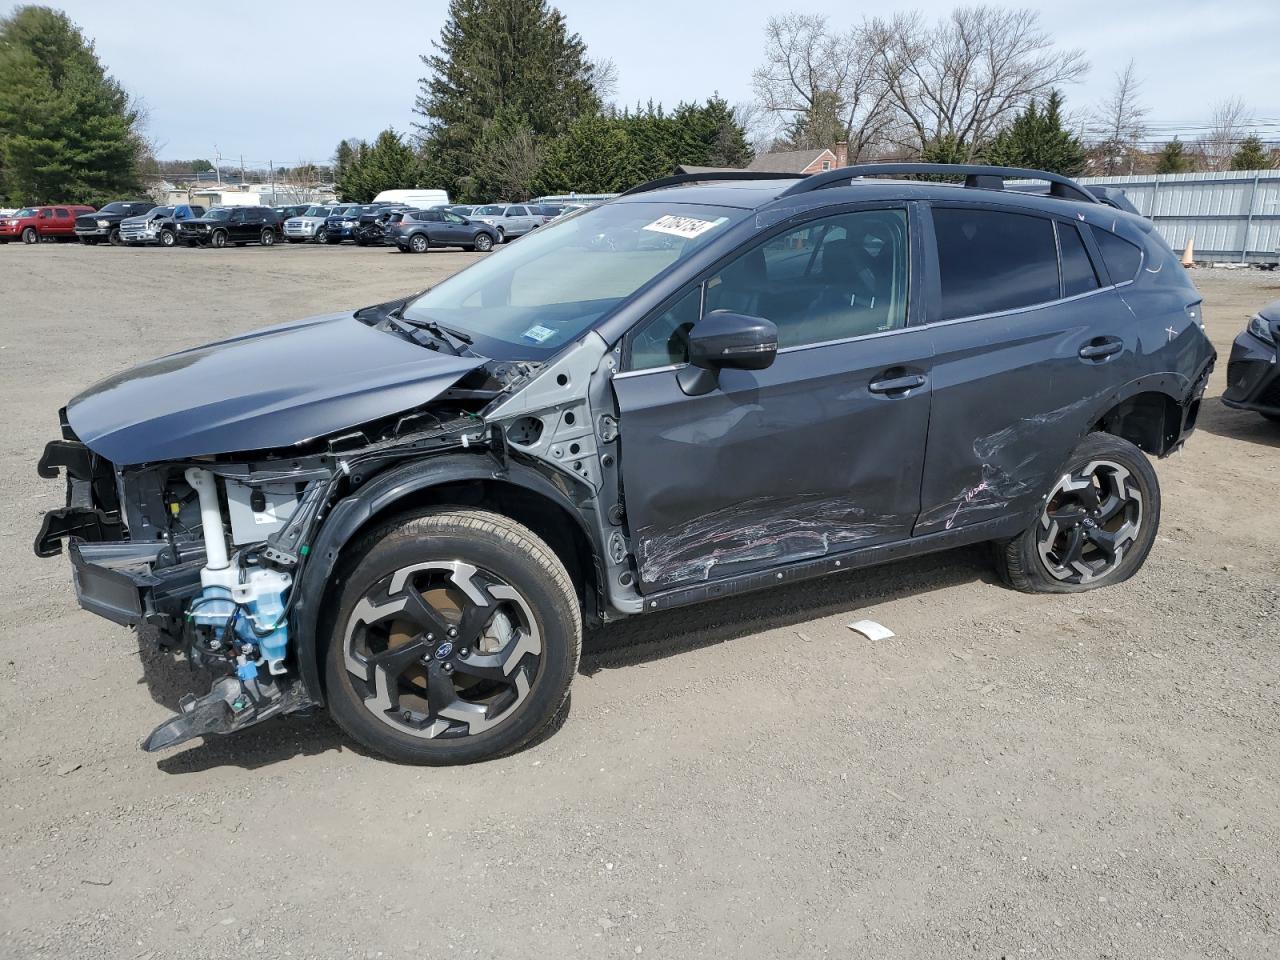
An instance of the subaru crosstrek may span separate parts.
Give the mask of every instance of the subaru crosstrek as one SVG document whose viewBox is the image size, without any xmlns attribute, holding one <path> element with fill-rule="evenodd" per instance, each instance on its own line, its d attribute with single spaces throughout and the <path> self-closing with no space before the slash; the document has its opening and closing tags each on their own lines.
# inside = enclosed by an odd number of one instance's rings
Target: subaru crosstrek
<svg viewBox="0 0 1280 960">
<path fill-rule="evenodd" d="M 143 743 L 152 750 L 324 703 L 350 736 L 385 756 L 418 763 L 470 762 L 516 749 L 554 728 L 578 663 L 583 626 L 986 540 L 1005 579 L 1019 590 L 1062 593 L 1116 585 L 1139 569 L 1156 539 L 1162 496 L 1150 459 L 1176 451 L 1191 432 L 1215 354 L 1201 327 L 1200 297 L 1151 223 L 1107 205 L 1060 176 L 999 168 L 888 164 L 837 169 L 807 177 L 707 173 L 658 181 L 539 229 L 504 254 L 482 259 L 419 296 L 263 329 L 153 361 L 109 378 L 71 400 L 38 466 L 43 477 L 67 476 L 67 505 L 46 515 L 35 550 L 49 557 L 67 545 L 80 604 L 120 624 L 139 625 L 216 676 Z M 884 174 L 960 174 L 965 184 L 871 179 Z M 1004 187 L 1019 175 L 1048 182 L 1040 194 Z"/>
</svg>

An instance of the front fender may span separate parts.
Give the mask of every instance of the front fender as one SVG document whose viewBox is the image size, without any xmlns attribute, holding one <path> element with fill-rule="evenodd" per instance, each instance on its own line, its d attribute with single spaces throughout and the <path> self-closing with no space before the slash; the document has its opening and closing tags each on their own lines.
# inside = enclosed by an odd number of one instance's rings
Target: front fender
<svg viewBox="0 0 1280 960">
<path fill-rule="evenodd" d="M 324 702 L 319 639 L 317 635 L 319 616 L 327 585 L 346 545 L 374 518 L 427 489 L 466 480 L 488 481 L 525 489 L 553 501 L 575 518 L 598 556 L 600 545 L 568 493 L 538 471 L 516 461 L 501 464 L 486 452 L 456 453 L 402 464 L 372 478 L 336 504 L 320 528 L 295 589 L 298 593 L 292 626 L 296 640 L 297 668 L 309 695 L 320 705 Z"/>
</svg>

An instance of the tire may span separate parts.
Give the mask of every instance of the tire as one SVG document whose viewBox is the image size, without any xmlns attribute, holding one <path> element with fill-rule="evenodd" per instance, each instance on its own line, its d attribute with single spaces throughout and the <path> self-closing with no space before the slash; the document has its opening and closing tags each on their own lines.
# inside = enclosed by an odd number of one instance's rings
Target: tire
<svg viewBox="0 0 1280 960">
<path fill-rule="evenodd" d="M 429 239 L 423 234 L 419 233 L 413 235 L 409 241 L 409 247 L 413 253 L 419 254 L 428 252 L 429 248 Z"/>
<path fill-rule="evenodd" d="M 176 237 L 172 230 L 163 229 L 159 232 L 158 237 L 159 245 L 163 247 L 173 247 L 176 243 Z"/>
<path fill-rule="evenodd" d="M 340 595 L 325 661 L 327 697 L 334 720 L 353 738 L 378 754 L 399 762 L 435 765 L 470 763 L 514 752 L 549 731 L 562 712 L 580 655 L 582 623 L 577 594 L 562 563 L 546 544 L 525 527 L 500 514 L 474 509 L 437 508 L 399 519 L 372 534 L 354 551 L 354 562 L 339 574 Z"/>
<path fill-rule="evenodd" d="M 486 233 L 478 233 L 475 238 L 473 249 L 478 252 L 487 252 L 493 248 L 493 239 Z"/>
<path fill-rule="evenodd" d="M 22 232 L 21 237 L 23 243 L 28 245 L 38 243 L 39 239 L 37 232 L 34 227 L 27 227 Z"/>
<path fill-rule="evenodd" d="M 275 232 L 270 229 L 265 229 L 261 231 L 259 243 L 263 246 L 269 247 L 274 245 L 276 239 Z"/>
<path fill-rule="evenodd" d="M 227 244 L 228 238 L 226 232 L 222 230 L 215 230 L 210 239 L 210 245 L 216 248 L 224 248 Z"/>
<path fill-rule="evenodd" d="M 505 232 L 502 227 L 498 227 L 496 231 L 497 235 L 496 243 L 499 244 L 506 242 L 506 237 Z"/>
<path fill-rule="evenodd" d="M 327 243 L 327 230 L 322 227 L 316 231 L 313 238 L 316 243 Z"/>
<path fill-rule="evenodd" d="M 1038 593 L 1074 593 L 1124 582 L 1141 568 L 1155 540 L 1160 520 L 1161 495 L 1157 476 L 1146 456 L 1131 442 L 1106 433 L 1091 433 L 1077 446 L 1047 496 L 1035 522 L 1019 536 L 995 546 L 997 569 L 1007 584 L 1020 591 Z"/>
<path fill-rule="evenodd" d="M 124 243 L 118 228 L 112 228 L 108 235 L 108 243 L 113 246 L 119 246 Z"/>
</svg>

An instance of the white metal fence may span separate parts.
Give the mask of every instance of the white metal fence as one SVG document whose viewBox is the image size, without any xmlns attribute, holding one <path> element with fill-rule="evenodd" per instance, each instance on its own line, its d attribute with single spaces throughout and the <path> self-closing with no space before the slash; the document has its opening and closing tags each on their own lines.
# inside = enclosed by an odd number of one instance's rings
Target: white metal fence
<svg viewBox="0 0 1280 960">
<path fill-rule="evenodd" d="M 1143 215 L 1152 219 L 1159 232 L 1174 250 L 1182 252 L 1188 239 L 1193 240 L 1196 259 L 1247 262 L 1276 262 L 1280 256 L 1280 170 L 1199 173 L 1079 178 L 1080 183 L 1120 187 Z"/>
</svg>

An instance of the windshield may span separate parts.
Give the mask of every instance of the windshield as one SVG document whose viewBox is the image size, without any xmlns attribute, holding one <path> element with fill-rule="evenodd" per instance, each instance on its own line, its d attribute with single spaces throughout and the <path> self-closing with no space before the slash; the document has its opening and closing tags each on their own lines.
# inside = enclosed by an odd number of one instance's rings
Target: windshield
<svg viewBox="0 0 1280 960">
<path fill-rule="evenodd" d="M 205 216 L 206 219 L 213 220 L 225 220 L 230 217 L 231 211 L 226 208 L 220 208 L 209 211 Z"/>
<path fill-rule="evenodd" d="M 559 220 L 528 235 L 500 255 L 486 258 L 424 293 L 404 310 L 407 320 L 434 321 L 474 337 L 477 351 L 498 359 L 545 358 L 597 322 L 643 286 L 750 214 L 748 210 L 671 202 L 608 204 L 574 217 Z"/>
<path fill-rule="evenodd" d="M 35 216 L 35 210 L 32 208 L 23 208 L 14 212 L 11 217 L 18 218 L 26 218 Z"/>
<path fill-rule="evenodd" d="M 497 205 L 489 205 L 475 208 L 474 214 L 478 216 L 486 216 L 501 215 L 505 208 Z"/>
<path fill-rule="evenodd" d="M 330 212 L 329 208 L 321 206 L 312 206 L 307 209 L 303 215 L 303 216 L 314 217 L 327 217 Z"/>
<path fill-rule="evenodd" d="M 101 214 L 127 213 L 129 209 L 127 204 L 123 202 L 113 202 L 108 204 L 97 212 Z"/>
<path fill-rule="evenodd" d="M 174 208 L 170 206 L 159 206 L 151 209 L 146 215 L 147 217 L 168 216 L 174 212 Z"/>
</svg>

